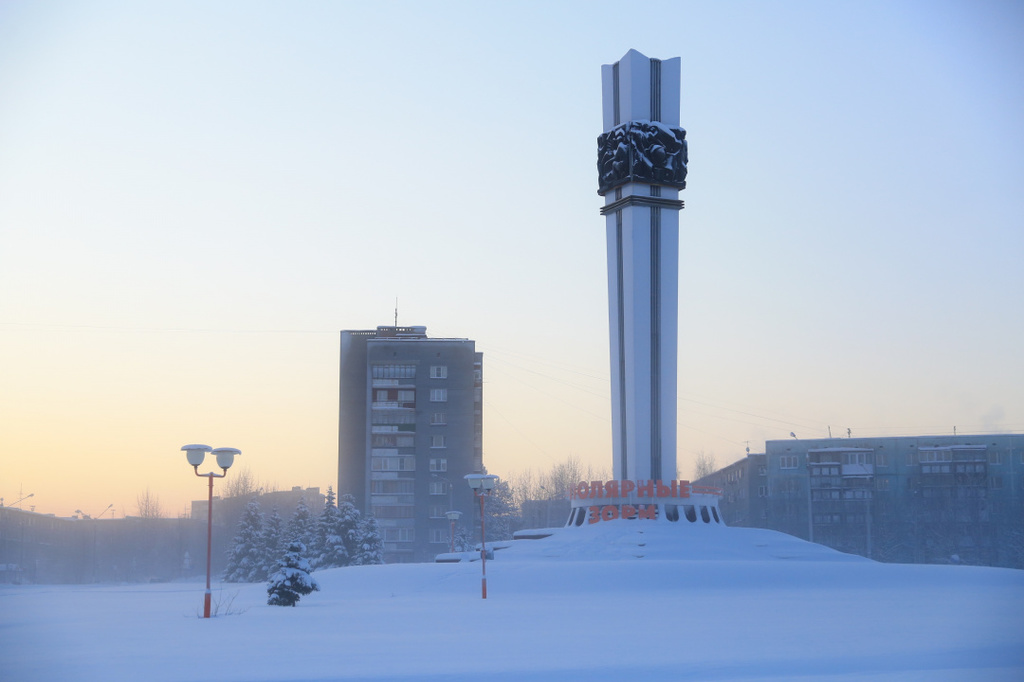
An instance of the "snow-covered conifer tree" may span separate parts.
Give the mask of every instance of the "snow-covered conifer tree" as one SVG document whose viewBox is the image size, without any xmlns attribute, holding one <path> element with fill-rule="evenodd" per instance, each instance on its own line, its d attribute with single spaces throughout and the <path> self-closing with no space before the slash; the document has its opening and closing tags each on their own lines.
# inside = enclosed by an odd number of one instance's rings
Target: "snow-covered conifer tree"
<svg viewBox="0 0 1024 682">
<path fill-rule="evenodd" d="M 486 526 L 486 536 L 487 542 L 512 539 L 512 534 L 519 526 L 520 517 L 519 512 L 514 502 L 511 488 L 506 481 L 500 479 L 485 500 Z"/>
<path fill-rule="evenodd" d="M 303 555 L 306 549 L 302 543 L 297 541 L 291 541 L 274 574 L 270 576 L 267 589 L 268 597 L 268 605 L 295 606 L 301 597 L 319 589 L 317 581 L 311 576 L 309 563 Z"/>
<path fill-rule="evenodd" d="M 229 553 L 227 565 L 222 578 L 227 582 L 257 582 L 267 579 L 263 559 L 263 533 L 264 517 L 258 500 L 254 498 L 248 503 L 240 521 L 238 530 Z"/>
<path fill-rule="evenodd" d="M 474 544 L 467 529 L 461 524 L 457 524 L 455 529 L 454 548 L 456 552 L 462 552 L 469 551 L 473 548 Z"/>
<path fill-rule="evenodd" d="M 276 570 L 279 561 L 283 553 L 284 535 L 284 522 L 275 506 L 271 514 L 265 521 L 261 557 L 263 564 L 264 575 L 268 576 Z"/>
<path fill-rule="evenodd" d="M 285 546 L 292 542 L 299 542 L 304 545 L 306 551 L 312 553 L 316 552 L 315 520 L 303 496 L 299 502 L 293 515 L 289 522 L 285 536 Z"/>
<path fill-rule="evenodd" d="M 370 565 L 383 564 L 384 547 L 376 519 L 372 516 L 365 516 L 359 523 L 359 551 L 352 561 L 352 565 Z"/>
<path fill-rule="evenodd" d="M 327 568 L 347 566 L 350 562 L 350 558 L 343 539 L 341 525 L 341 519 L 338 508 L 335 503 L 335 496 L 333 488 L 329 486 L 324 509 L 317 521 L 316 531 L 317 543 L 319 554 L 311 558 L 311 564 L 315 570 Z"/>
<path fill-rule="evenodd" d="M 338 503 L 339 522 L 338 533 L 342 538 L 351 563 L 360 553 L 361 542 L 360 537 L 360 513 L 354 504 L 354 498 L 347 494 L 342 496 Z"/>
</svg>

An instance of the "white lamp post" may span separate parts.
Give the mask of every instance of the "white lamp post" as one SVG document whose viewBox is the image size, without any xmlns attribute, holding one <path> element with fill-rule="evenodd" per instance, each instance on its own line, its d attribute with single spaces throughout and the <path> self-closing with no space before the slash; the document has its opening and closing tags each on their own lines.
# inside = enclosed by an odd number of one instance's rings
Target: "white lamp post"
<svg viewBox="0 0 1024 682">
<path fill-rule="evenodd" d="M 450 553 L 454 553 L 454 534 L 455 522 L 460 519 L 462 513 L 459 511 L 451 510 L 444 513 L 450 522 Z"/>
<path fill-rule="evenodd" d="M 482 572 L 482 598 L 487 599 L 486 568 L 485 525 L 485 499 L 494 488 L 498 480 L 498 476 L 494 475 L 476 474 L 469 474 L 464 477 L 473 491 L 475 496 L 479 499 L 481 523 L 481 550 Z"/>
<path fill-rule="evenodd" d="M 201 444 L 184 445 L 181 450 L 186 452 L 188 463 L 193 466 L 196 475 L 200 477 L 207 477 L 209 482 L 208 503 L 207 571 L 206 576 L 206 587 L 204 599 L 204 618 L 211 618 L 211 566 L 212 544 L 212 517 L 213 483 L 214 478 L 221 478 L 226 476 L 227 469 L 232 466 L 234 457 L 241 454 L 240 450 L 233 448 L 218 448 L 214 449 L 209 446 Z M 218 466 L 222 468 L 223 473 L 217 474 L 213 472 L 202 474 L 198 473 L 198 466 L 202 464 L 208 451 L 216 456 Z"/>
</svg>

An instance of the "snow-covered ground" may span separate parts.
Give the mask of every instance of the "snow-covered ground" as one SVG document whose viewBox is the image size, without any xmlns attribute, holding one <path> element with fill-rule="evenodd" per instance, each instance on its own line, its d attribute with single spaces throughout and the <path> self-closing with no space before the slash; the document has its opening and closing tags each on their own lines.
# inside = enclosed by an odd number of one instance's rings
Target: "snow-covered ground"
<svg viewBox="0 0 1024 682">
<path fill-rule="evenodd" d="M 958 566 L 885 565 L 842 554 L 771 531 L 633 521 L 617 521 L 563 531 L 546 540 L 518 541 L 487 562 L 488 600 L 480 599 L 480 563 L 393 565 L 335 569 L 316 573 L 322 591 L 303 597 L 296 608 L 266 606 L 265 585 L 216 585 L 214 600 L 230 612 L 207 621 L 197 617 L 202 605 L 202 583 L 80 586 L 0 586 L 0 681 L 221 680 L 488 680 L 723 680 L 1024 681 L 1024 571 Z"/>
</svg>

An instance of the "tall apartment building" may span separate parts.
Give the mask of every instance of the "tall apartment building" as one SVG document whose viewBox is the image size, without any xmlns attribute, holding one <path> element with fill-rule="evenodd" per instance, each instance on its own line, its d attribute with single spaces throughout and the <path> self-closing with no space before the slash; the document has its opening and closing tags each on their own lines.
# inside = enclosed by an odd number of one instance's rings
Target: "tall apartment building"
<svg viewBox="0 0 1024 682">
<path fill-rule="evenodd" d="M 473 493 L 463 479 L 466 474 L 482 472 L 482 354 L 475 351 L 475 341 L 457 338 L 428 338 L 425 327 L 380 326 L 375 330 L 347 330 L 341 332 L 339 431 L 339 494 L 351 494 L 361 512 L 375 516 L 383 535 L 386 562 L 432 561 L 436 554 L 448 551 L 450 524 L 445 512 L 452 510 L 462 512 L 461 526 L 468 527 L 476 520 Z"/>
<path fill-rule="evenodd" d="M 985 435 L 766 441 L 765 454 L 751 455 L 702 479 L 701 483 L 721 487 L 724 491 L 720 506 L 727 524 L 775 529 L 839 549 L 885 561 L 920 563 L 960 561 L 967 563 L 1024 568 L 1024 434 L 991 434 Z"/>
</svg>

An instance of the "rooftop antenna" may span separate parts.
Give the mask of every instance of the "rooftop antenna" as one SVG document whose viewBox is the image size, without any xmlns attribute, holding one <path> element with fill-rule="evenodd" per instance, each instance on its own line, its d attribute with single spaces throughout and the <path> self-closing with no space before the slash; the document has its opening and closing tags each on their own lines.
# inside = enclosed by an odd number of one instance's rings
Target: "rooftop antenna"
<svg viewBox="0 0 1024 682">
<path fill-rule="evenodd" d="M 395 311 L 394 326 L 397 327 L 398 325 L 398 299 L 396 296 L 395 305 Z"/>
</svg>

